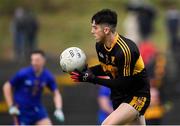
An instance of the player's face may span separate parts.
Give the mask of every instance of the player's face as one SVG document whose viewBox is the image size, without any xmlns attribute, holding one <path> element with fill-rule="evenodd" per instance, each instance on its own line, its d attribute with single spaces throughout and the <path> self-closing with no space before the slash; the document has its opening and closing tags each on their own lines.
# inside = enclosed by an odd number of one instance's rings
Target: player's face
<svg viewBox="0 0 180 126">
<path fill-rule="evenodd" d="M 37 70 L 37 72 L 42 70 L 45 64 L 45 58 L 40 54 L 33 54 L 31 57 L 31 64 L 33 67 L 36 72 Z"/>
<path fill-rule="evenodd" d="M 105 36 L 104 30 L 102 26 L 95 23 L 95 21 L 93 21 L 92 26 L 91 32 L 93 36 L 94 36 L 96 41 L 99 42 L 104 41 L 102 40 L 106 37 Z"/>
</svg>

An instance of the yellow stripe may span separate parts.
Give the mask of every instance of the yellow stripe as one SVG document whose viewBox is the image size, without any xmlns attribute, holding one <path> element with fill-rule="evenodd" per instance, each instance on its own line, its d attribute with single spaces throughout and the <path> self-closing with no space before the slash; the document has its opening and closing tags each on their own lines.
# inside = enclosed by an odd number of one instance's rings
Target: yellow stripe
<svg viewBox="0 0 180 126">
<path fill-rule="evenodd" d="M 128 71 L 128 76 L 130 76 L 130 68 L 131 58 L 131 54 L 130 50 L 128 46 L 121 37 L 119 37 L 122 43 L 123 43 L 127 50 L 129 56 L 128 59 L 128 63 L 127 67 Z"/>
<path fill-rule="evenodd" d="M 140 55 L 135 64 L 133 71 L 133 75 L 134 75 L 141 72 L 144 68 L 144 63 L 142 58 L 141 55 Z"/>
<path fill-rule="evenodd" d="M 136 110 L 141 111 L 144 106 L 147 99 L 146 97 L 137 97 L 135 95 L 129 104 L 135 108 Z"/>
<path fill-rule="evenodd" d="M 117 43 L 121 48 L 124 54 L 125 60 L 123 73 L 125 77 L 126 75 L 126 57 L 127 57 L 123 46 L 117 41 Z"/>
<path fill-rule="evenodd" d="M 107 65 L 100 61 L 100 63 L 102 67 L 104 72 L 110 72 L 114 79 L 118 74 L 118 71 L 117 73 L 118 69 L 118 68 L 112 65 Z"/>
<path fill-rule="evenodd" d="M 127 50 L 129 56 L 128 59 L 128 63 L 127 67 L 128 71 L 128 75 L 130 75 L 130 67 L 131 59 L 131 55 L 130 50 L 126 43 L 125 43 L 123 39 L 120 38 L 121 41 L 125 46 Z"/>
<path fill-rule="evenodd" d="M 127 56 L 127 60 L 125 68 L 126 70 L 126 76 L 129 76 L 130 74 L 130 64 L 129 66 L 130 62 L 130 58 L 128 50 L 124 43 L 125 42 L 123 42 L 119 40 L 119 43 L 123 46 L 126 51 Z"/>
<path fill-rule="evenodd" d="M 126 56 L 127 59 L 125 65 L 126 76 L 129 76 L 130 75 L 130 71 L 128 71 L 130 60 L 129 62 L 130 58 L 129 57 L 131 56 L 128 56 L 129 52 L 128 54 L 128 50 L 125 45 L 122 41 L 118 40 L 118 41 L 124 48 L 127 55 Z"/>
</svg>

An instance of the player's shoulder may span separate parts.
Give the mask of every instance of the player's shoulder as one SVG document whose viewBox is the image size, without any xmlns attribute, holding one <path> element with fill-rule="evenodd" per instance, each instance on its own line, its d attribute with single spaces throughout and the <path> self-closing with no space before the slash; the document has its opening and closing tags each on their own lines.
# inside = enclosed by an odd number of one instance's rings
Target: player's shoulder
<svg viewBox="0 0 180 126">
<path fill-rule="evenodd" d="M 47 68 L 44 68 L 44 72 L 43 72 L 45 76 L 52 77 L 53 77 L 53 73 Z"/>
<path fill-rule="evenodd" d="M 23 74 L 24 74 L 28 73 L 32 71 L 32 69 L 29 65 L 28 67 L 24 67 L 19 70 L 18 73 Z"/>
<path fill-rule="evenodd" d="M 107 90 L 107 92 L 111 90 L 109 88 L 104 86 L 100 86 L 100 90 L 105 91 L 106 92 Z"/>
<path fill-rule="evenodd" d="M 109 96 L 111 91 L 110 90 L 109 88 L 102 86 L 100 86 L 99 91 L 99 95 L 104 95 Z"/>
<path fill-rule="evenodd" d="M 25 76 L 29 75 L 29 72 L 30 74 L 32 70 L 31 67 L 23 67 L 19 69 L 15 74 L 16 76 L 21 77 L 27 77 Z"/>
</svg>

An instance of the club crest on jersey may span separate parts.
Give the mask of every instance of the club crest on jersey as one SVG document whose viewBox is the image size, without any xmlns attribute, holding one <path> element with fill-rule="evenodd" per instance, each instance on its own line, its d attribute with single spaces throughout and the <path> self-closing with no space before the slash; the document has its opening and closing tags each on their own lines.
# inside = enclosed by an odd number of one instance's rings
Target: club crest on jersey
<svg viewBox="0 0 180 126">
<path fill-rule="evenodd" d="M 100 52 L 99 51 L 99 56 L 102 58 L 104 58 L 103 54 Z"/>
<path fill-rule="evenodd" d="M 25 85 L 30 86 L 32 85 L 32 81 L 30 80 L 25 80 Z"/>
<path fill-rule="evenodd" d="M 110 62 L 108 55 L 105 55 L 106 59 L 106 64 L 109 64 Z"/>
</svg>

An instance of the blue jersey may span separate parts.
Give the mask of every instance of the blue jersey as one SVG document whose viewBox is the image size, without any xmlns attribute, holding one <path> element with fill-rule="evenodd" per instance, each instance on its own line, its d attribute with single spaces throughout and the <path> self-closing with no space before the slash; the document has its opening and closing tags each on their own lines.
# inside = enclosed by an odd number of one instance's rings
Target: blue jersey
<svg viewBox="0 0 180 126">
<path fill-rule="evenodd" d="M 57 85 L 53 76 L 47 69 L 43 69 L 42 73 L 38 76 L 35 75 L 35 72 L 32 66 L 30 66 L 22 69 L 15 74 L 10 80 L 10 83 L 14 89 L 14 103 L 18 105 L 19 108 L 23 107 L 27 108 L 41 105 L 41 98 L 43 90 L 43 89 L 45 86 L 49 88 L 52 92 L 53 91 L 57 89 Z"/>
<path fill-rule="evenodd" d="M 100 86 L 99 91 L 99 95 L 98 93 L 99 96 L 97 97 L 101 97 L 101 96 L 109 98 L 110 95 L 111 92 L 109 88 L 102 86 Z M 100 108 L 99 112 L 98 113 L 98 123 L 101 124 L 106 118 L 106 117 L 110 114 L 104 111 Z M 109 105 L 112 106 L 112 104 L 110 100 L 110 98 L 109 100 Z"/>
</svg>

